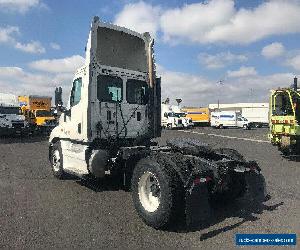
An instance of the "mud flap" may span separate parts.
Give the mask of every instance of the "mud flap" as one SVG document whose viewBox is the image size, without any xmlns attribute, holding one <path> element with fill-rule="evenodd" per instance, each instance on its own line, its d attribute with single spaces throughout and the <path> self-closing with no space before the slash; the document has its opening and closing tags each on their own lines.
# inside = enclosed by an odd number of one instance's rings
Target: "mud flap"
<svg viewBox="0 0 300 250">
<path fill-rule="evenodd" d="M 211 215 L 211 208 L 209 202 L 209 197 L 206 183 L 200 183 L 197 185 L 193 185 L 190 190 L 189 189 L 186 193 L 186 223 L 188 226 L 195 225 L 204 225 L 208 222 Z"/>
<path fill-rule="evenodd" d="M 263 175 L 262 174 L 251 171 L 252 172 L 248 172 L 245 177 L 247 186 L 247 191 L 245 196 L 249 199 L 258 202 L 262 202 L 266 200 L 267 195 L 265 179 Z"/>
</svg>

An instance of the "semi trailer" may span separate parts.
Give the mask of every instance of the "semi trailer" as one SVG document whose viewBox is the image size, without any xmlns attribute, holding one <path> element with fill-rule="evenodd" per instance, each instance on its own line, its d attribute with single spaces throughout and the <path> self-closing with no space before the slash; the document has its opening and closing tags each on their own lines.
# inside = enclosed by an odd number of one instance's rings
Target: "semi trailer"
<svg viewBox="0 0 300 250">
<path fill-rule="evenodd" d="M 194 125 L 209 125 L 210 123 L 210 113 L 209 108 L 204 107 L 200 108 L 194 107 L 183 107 L 182 110 L 186 113 L 186 117 L 191 119 Z"/>
<path fill-rule="evenodd" d="M 172 138 L 162 147 L 151 140 L 161 136 L 161 79 L 156 76 L 154 53 L 154 41 L 148 32 L 141 34 L 122 27 L 102 22 L 97 16 L 92 21 L 86 48 L 85 64 L 75 72 L 67 110 L 60 116 L 58 125 L 52 130 L 49 140 L 49 159 L 54 176 L 62 180 L 69 173 L 84 179 L 94 178 L 100 182 L 110 174 L 112 181 L 121 180 L 122 187 L 131 191 L 135 209 L 145 223 L 155 228 L 166 228 L 181 218 L 187 218 L 188 222 L 194 221 L 194 218 L 209 219 L 211 215 L 211 200 L 222 198 L 230 200 L 247 195 L 251 201 L 262 202 L 266 196 L 265 181 L 258 164 L 253 161 L 247 161 L 235 150 L 222 148 L 214 149 L 198 140 L 186 138 Z"/>
</svg>

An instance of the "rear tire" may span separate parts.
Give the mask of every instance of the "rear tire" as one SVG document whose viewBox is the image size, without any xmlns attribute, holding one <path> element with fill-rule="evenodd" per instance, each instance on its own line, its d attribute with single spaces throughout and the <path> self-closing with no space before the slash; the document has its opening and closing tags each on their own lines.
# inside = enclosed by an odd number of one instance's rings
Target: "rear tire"
<svg viewBox="0 0 300 250">
<path fill-rule="evenodd" d="M 52 171 L 54 176 L 59 179 L 63 179 L 65 177 L 65 173 L 63 169 L 63 156 L 60 142 L 59 141 L 55 143 L 54 144 L 51 150 L 50 159 Z"/>
<path fill-rule="evenodd" d="M 175 220 L 181 217 L 182 218 L 184 206 L 184 194 L 182 184 L 178 177 L 174 173 L 170 173 L 168 170 L 161 166 L 154 159 L 146 158 L 138 162 L 133 172 L 132 181 L 132 192 L 133 202 L 136 210 L 139 215 L 147 225 L 156 228 L 164 228 L 170 226 Z"/>
</svg>

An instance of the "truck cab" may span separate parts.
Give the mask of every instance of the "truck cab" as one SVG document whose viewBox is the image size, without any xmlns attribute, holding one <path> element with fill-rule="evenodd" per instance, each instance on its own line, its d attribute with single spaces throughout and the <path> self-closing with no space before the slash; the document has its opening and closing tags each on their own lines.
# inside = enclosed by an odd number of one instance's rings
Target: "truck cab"
<svg viewBox="0 0 300 250">
<path fill-rule="evenodd" d="M 85 155 L 93 153 L 89 151 L 89 145 L 96 145 L 97 150 L 104 149 L 108 145 L 115 145 L 115 149 L 121 146 L 132 145 L 143 143 L 148 144 L 151 138 L 160 136 L 160 98 L 160 79 L 155 77 L 155 71 L 153 53 L 153 41 L 148 32 L 141 34 L 118 26 L 101 22 L 96 16 L 92 23 L 86 48 L 86 57 L 85 64 L 77 70 L 73 79 L 67 110 L 60 117 L 58 126 L 54 128 L 50 136 L 50 142 L 54 143 L 59 140 L 64 156 L 64 167 L 68 170 L 82 174 L 89 174 L 89 170 Z M 113 154 L 110 150 L 109 154 Z"/>
<path fill-rule="evenodd" d="M 49 126 L 55 122 L 55 119 L 49 110 L 46 110 L 40 109 L 38 110 L 34 110 L 33 115 L 34 113 L 34 121 L 37 126 Z"/>
<path fill-rule="evenodd" d="M 193 123 L 191 119 L 186 117 L 186 113 L 184 112 L 176 112 L 170 111 L 172 112 L 166 112 L 163 114 L 164 116 L 162 120 L 162 123 L 165 128 L 173 129 L 174 128 L 191 128 L 193 125 Z"/>
<path fill-rule="evenodd" d="M 28 132 L 28 124 L 25 120 L 25 118 L 21 111 L 18 101 L 18 97 L 12 94 L 4 93 L 0 93 L 0 134 L 3 135 L 11 135 L 16 133 L 21 134 Z"/>
<path fill-rule="evenodd" d="M 295 84 L 294 89 L 290 88 L 284 88 L 271 91 L 270 102 L 270 110 L 269 125 L 270 129 L 269 133 L 269 137 L 273 145 L 278 145 L 280 150 L 286 155 L 293 154 L 299 154 L 300 152 L 300 94 L 297 88 L 297 78 L 294 78 Z"/>
<path fill-rule="evenodd" d="M 161 111 L 162 109 L 161 116 L 161 126 L 165 128 L 171 129 L 178 128 L 190 128 L 194 125 L 191 118 L 187 117 L 187 113 L 183 111 L 178 107 L 167 104 L 161 104 Z"/>
<path fill-rule="evenodd" d="M 27 122 L 25 121 L 25 117 L 23 116 L 21 112 L 20 107 L 16 106 L 6 105 L 0 104 L 0 133 L 1 135 L 5 135 L 24 132 L 27 127 Z"/>
<path fill-rule="evenodd" d="M 56 125 L 56 121 L 50 110 L 51 108 L 51 99 L 53 98 L 46 96 L 31 95 L 27 96 L 19 96 L 18 98 L 20 107 L 21 107 L 22 112 L 30 126 L 33 131 L 48 132 Z"/>
</svg>

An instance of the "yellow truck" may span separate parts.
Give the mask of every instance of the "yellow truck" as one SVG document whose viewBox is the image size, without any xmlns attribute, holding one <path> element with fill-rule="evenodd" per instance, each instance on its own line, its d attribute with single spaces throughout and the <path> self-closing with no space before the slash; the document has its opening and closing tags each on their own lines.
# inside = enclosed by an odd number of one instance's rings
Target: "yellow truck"
<svg viewBox="0 0 300 250">
<path fill-rule="evenodd" d="M 210 113 L 208 108 L 187 107 L 185 107 L 181 109 L 186 113 L 186 117 L 191 118 L 193 123 L 196 125 L 209 125 L 210 121 Z"/>
<path fill-rule="evenodd" d="M 50 97 L 44 96 L 31 95 L 27 96 L 18 96 L 19 103 L 23 114 L 30 125 L 32 127 L 39 130 L 44 130 L 48 131 L 55 126 L 55 118 L 51 113 L 50 111 L 51 107 L 51 102 L 52 98 Z"/>
</svg>

